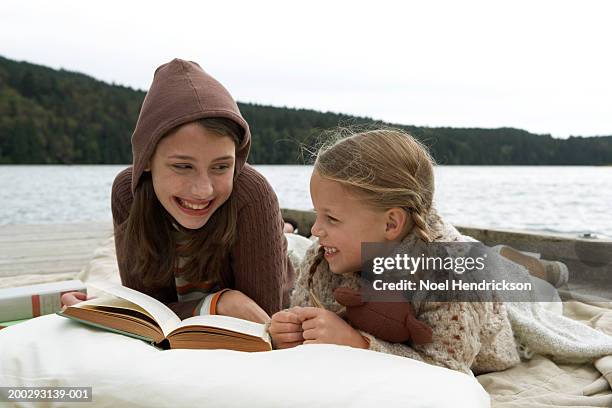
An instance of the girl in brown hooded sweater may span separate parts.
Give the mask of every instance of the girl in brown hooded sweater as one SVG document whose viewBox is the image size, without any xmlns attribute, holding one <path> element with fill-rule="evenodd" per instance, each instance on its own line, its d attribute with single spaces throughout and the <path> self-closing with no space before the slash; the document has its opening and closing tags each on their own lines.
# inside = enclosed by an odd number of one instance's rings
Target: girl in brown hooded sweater
<svg viewBox="0 0 612 408">
<path fill-rule="evenodd" d="M 193 62 L 176 59 L 156 69 L 152 84 L 144 100 L 132 139 L 133 165 L 118 174 L 112 186 L 112 209 L 118 265 L 123 285 L 150 295 L 168 305 L 182 318 L 198 314 L 217 313 L 262 322 L 268 321 L 270 315 L 288 305 L 289 291 L 293 284 L 293 271 L 287 256 L 287 244 L 283 234 L 283 224 L 276 196 L 264 177 L 246 163 L 251 141 L 250 131 L 234 100 L 225 88 Z M 63 298 L 65 305 L 84 299 L 70 293 Z"/>
</svg>

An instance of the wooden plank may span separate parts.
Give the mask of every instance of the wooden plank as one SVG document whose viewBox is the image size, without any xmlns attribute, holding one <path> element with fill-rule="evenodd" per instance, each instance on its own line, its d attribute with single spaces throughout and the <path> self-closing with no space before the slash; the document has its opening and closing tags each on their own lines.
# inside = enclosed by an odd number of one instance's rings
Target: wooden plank
<svg viewBox="0 0 612 408">
<path fill-rule="evenodd" d="M 7 279 L 13 276 L 28 274 L 40 274 L 75 273 L 80 271 L 92 258 L 94 250 L 98 247 L 112 235 L 112 223 L 75 223 L 69 224 L 13 225 L 0 226 L 0 277 Z"/>
<path fill-rule="evenodd" d="M 455 226 L 463 234 L 471 236 L 489 246 L 493 246 L 501 244 L 510 246 L 519 250 L 539 253 L 543 259 L 562 261 L 569 268 L 570 276 L 570 288 L 574 293 L 595 294 L 603 298 L 612 299 L 612 239 L 582 238 L 559 234 L 546 234 L 538 232 L 514 230 L 501 230 L 471 227 L 467 226 Z M 311 234 L 311 229 L 317 215 L 312 211 L 281 209 L 284 220 L 293 220 L 298 225 L 299 233 L 307 237 Z"/>
<path fill-rule="evenodd" d="M 93 256 L 93 251 L 112 235 L 112 223 L 101 223 L 48 224 L 38 225 L 10 225 L 0 226 L 0 277 L 5 279 L 11 276 L 27 274 L 50 274 L 79 272 Z M 458 226 L 461 232 L 472 236 L 488 245 L 505 244 L 521 250 L 541 253 L 543 258 L 562 260 L 570 268 L 570 282 L 575 290 L 610 296 L 610 285 L 606 284 L 612 274 L 612 241 L 603 239 L 586 239 L 549 235 L 523 231 L 507 231 L 465 227 Z M 301 234 L 308 236 L 316 214 L 310 211 L 283 210 L 283 217 L 297 221 Z"/>
<path fill-rule="evenodd" d="M 48 225 L 41 225 L 39 229 L 34 228 L 30 225 L 26 225 L 20 229 L 15 226 L 0 226 L 0 245 L 4 243 L 8 244 L 20 242 L 26 242 L 47 241 L 71 239 L 99 239 L 100 236 L 105 235 L 110 237 L 113 234 L 112 225 L 108 224 L 95 225 L 87 224 L 78 224 L 69 228 L 64 225 L 58 225 L 58 228 L 53 228 Z"/>
<path fill-rule="evenodd" d="M 43 234 L 47 234 L 50 232 L 54 232 L 65 233 L 72 232 L 95 231 L 108 229 L 112 230 L 112 222 L 92 222 L 90 223 L 80 223 L 58 224 L 18 224 L 0 225 L 0 236 L 4 235 L 29 234 L 27 233 L 34 234 L 38 233 Z"/>
<path fill-rule="evenodd" d="M 612 265 L 612 239 L 595 239 L 575 237 L 559 234 L 546 234 L 537 232 L 516 230 L 503 230 L 480 228 L 465 226 L 455 226 L 463 234 L 471 236 L 489 246 L 504 244 L 520 250 L 540 253 L 544 259 L 569 259 L 587 262 L 592 262 L 601 264 Z M 282 209 L 283 219 L 292 220 L 297 223 L 300 234 L 308 237 L 316 216 L 313 211 Z"/>
<path fill-rule="evenodd" d="M 91 251 L 87 250 L 82 251 L 79 253 L 66 253 L 62 252 L 53 254 L 49 253 L 41 253 L 30 256 L 24 256 L 12 258 L 0 259 L 0 269 L 8 265 L 35 264 L 55 262 L 59 260 L 64 261 L 68 261 L 90 259 L 93 254 L 93 248 Z"/>
<path fill-rule="evenodd" d="M 106 240 L 106 235 L 102 236 L 94 237 L 83 239 L 56 239 L 41 241 L 22 241 L 10 243 L 0 242 L 0 259 L 4 256 L 12 257 L 16 255 L 27 254 L 44 251 L 49 253 L 62 252 L 70 253 L 87 251 L 93 246 L 94 248 L 103 236 Z"/>
<path fill-rule="evenodd" d="M 90 258 L 84 258 L 82 259 L 77 259 L 69 261 L 58 261 L 47 263 L 14 264 L 5 268 L 0 268 L 0 277 L 5 278 L 27 274 L 38 275 L 44 275 L 62 273 L 77 273 L 86 265 Z"/>
</svg>

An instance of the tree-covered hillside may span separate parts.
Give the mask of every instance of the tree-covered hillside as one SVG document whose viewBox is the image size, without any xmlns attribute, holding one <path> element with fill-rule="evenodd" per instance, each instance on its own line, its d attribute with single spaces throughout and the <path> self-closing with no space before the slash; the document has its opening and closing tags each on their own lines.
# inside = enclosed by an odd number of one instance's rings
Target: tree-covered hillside
<svg viewBox="0 0 612 408">
<path fill-rule="evenodd" d="M 37 164 L 52 163 L 83 164 L 114 164 L 131 162 L 130 139 L 145 92 L 126 87 L 108 84 L 82 74 L 14 61 L 0 57 L 0 164 Z M 555 139 L 548 135 L 538 135 L 512 128 L 488 129 L 446 128 L 428 128 L 409 126 L 401 126 L 426 143 L 439 164 L 559 164 L 612 165 L 612 136 L 583 138 Z M 371 119 L 340 114 L 239 103 L 239 107 L 251 127 L 253 138 L 250 162 L 256 164 L 288 164 L 304 162 L 303 146 L 310 146 L 320 139 L 321 130 L 335 127 L 339 125 L 372 123 Z"/>
</svg>

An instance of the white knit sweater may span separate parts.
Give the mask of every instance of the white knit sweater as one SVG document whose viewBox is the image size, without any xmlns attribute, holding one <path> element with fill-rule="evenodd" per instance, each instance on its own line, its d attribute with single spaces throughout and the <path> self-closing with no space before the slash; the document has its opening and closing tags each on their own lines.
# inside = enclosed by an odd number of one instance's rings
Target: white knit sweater
<svg viewBox="0 0 612 408">
<path fill-rule="evenodd" d="M 491 302 L 425 302 L 416 307 L 418 319 L 429 325 L 433 332 L 433 341 L 427 344 L 410 346 L 402 343 L 390 343 L 376 338 L 365 332 L 360 332 L 369 339 L 371 350 L 407 357 L 467 373 L 480 373 L 503 370 L 517 364 L 520 360 L 504 304 Z M 314 294 L 326 309 L 337 312 L 342 308 L 333 298 L 333 289 L 343 286 L 359 289 L 359 273 L 345 274 L 340 275 L 332 273 L 327 262 L 323 260 L 319 265 L 313 279 L 312 288 Z M 291 298 L 291 306 L 314 306 L 310 299 L 308 284 L 308 272 L 318 251 L 318 244 L 314 244 L 308 251 L 304 260 L 298 268 L 298 277 Z M 469 241 L 469 237 L 464 237 L 452 226 L 435 217 L 436 223 L 432 225 L 438 234 L 437 242 L 454 242 Z M 402 245 L 409 245 L 417 240 L 415 234 L 410 234 L 402 241 Z"/>
</svg>

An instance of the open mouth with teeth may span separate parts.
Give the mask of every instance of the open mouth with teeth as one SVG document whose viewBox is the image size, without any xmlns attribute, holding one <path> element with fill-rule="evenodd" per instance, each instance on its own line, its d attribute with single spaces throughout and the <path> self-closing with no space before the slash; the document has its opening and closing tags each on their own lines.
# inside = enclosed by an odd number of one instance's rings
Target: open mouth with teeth
<svg viewBox="0 0 612 408">
<path fill-rule="evenodd" d="M 211 207 L 214 200 L 215 199 L 204 202 L 196 203 L 182 199 L 178 197 L 174 197 L 175 201 L 180 209 L 188 214 L 193 215 L 201 215 L 207 212 Z"/>
<path fill-rule="evenodd" d="M 333 257 L 335 255 L 339 252 L 337 248 L 333 247 L 324 246 L 325 254 L 323 255 L 327 258 Z"/>
</svg>

